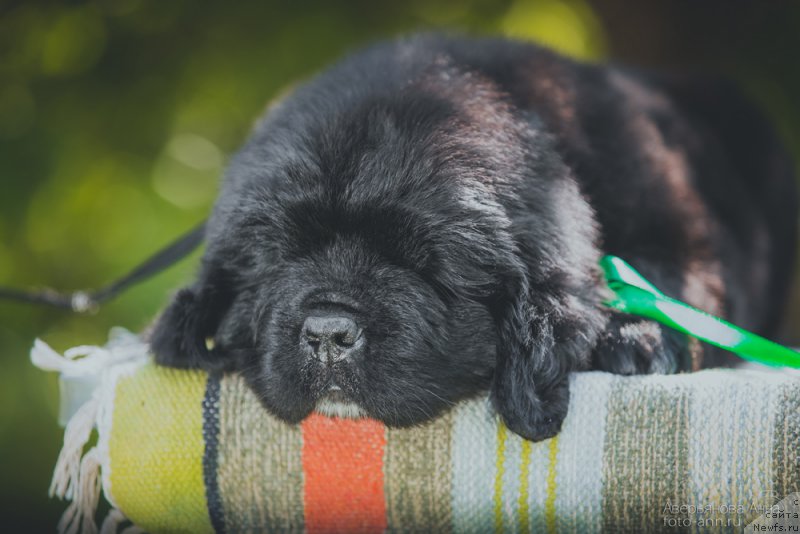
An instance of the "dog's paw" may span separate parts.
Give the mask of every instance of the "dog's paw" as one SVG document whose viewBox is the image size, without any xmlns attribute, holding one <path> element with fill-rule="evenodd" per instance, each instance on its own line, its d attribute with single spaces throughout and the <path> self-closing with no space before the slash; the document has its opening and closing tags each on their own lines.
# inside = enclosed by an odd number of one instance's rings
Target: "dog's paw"
<svg viewBox="0 0 800 534">
<path fill-rule="evenodd" d="M 653 321 L 619 316 L 615 316 L 610 320 L 605 332 L 600 337 L 592 355 L 592 369 L 623 375 L 648 374 L 663 374 L 674 373 L 682 367 L 681 363 L 686 355 L 686 344 L 682 342 L 680 334 L 665 329 Z"/>
<path fill-rule="evenodd" d="M 503 421 L 509 430 L 530 441 L 539 441 L 553 437 L 560 431 L 564 420 L 567 414 L 569 405 L 569 384 L 567 380 L 563 381 L 551 387 L 544 393 L 540 392 L 536 402 L 530 402 L 528 409 L 505 411 L 502 416 Z"/>
<path fill-rule="evenodd" d="M 210 331 L 207 307 L 192 290 L 185 289 L 180 291 L 158 320 L 147 337 L 156 363 L 163 366 L 185 369 L 200 369 L 210 372 L 220 372 L 230 370 L 234 362 L 229 353 L 216 346 L 216 341 L 205 333 Z"/>
</svg>

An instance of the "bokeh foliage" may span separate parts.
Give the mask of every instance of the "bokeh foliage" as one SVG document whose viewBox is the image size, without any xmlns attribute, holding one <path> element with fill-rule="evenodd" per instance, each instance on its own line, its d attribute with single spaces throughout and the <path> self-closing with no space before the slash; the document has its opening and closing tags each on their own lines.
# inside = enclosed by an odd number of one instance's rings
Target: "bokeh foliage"
<svg viewBox="0 0 800 534">
<path fill-rule="evenodd" d="M 417 30 L 442 27 L 484 34 L 505 34 L 537 39 L 576 57 L 593 60 L 612 57 L 649 65 L 721 70 L 742 81 L 775 118 L 795 154 L 800 154 L 800 70 L 795 53 L 800 47 L 800 5 L 791 3 L 691 2 L 596 2 L 545 0 L 375 1 L 332 2 L 323 0 L 211 2 L 137 0 L 0 3 L 0 285 L 70 288 L 96 287 L 114 278 L 205 217 L 212 203 L 226 158 L 236 149 L 267 102 L 289 84 L 307 77 L 347 51 L 372 40 Z M 78 344 L 103 342 L 110 325 L 123 325 L 135 331 L 144 328 L 173 290 L 189 279 L 196 265 L 197 254 L 88 317 L 0 302 L 0 459 L 4 482 L 0 487 L 3 524 L 34 532 L 52 530 L 63 505 L 46 499 L 49 476 L 62 439 L 56 424 L 57 380 L 31 368 L 26 356 L 33 339 L 41 336 L 59 350 Z"/>
</svg>

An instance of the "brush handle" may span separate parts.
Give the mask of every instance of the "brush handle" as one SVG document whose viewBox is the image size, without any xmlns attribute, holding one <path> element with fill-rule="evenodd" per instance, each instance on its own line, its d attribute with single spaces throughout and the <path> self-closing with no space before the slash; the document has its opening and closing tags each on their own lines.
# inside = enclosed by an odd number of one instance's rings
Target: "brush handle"
<svg viewBox="0 0 800 534">
<path fill-rule="evenodd" d="M 734 352 L 744 359 L 768 365 L 800 368 L 800 353 L 736 326 L 724 320 L 665 295 L 622 259 L 615 256 L 606 256 L 600 260 L 608 286 L 615 294 L 615 298 L 603 304 L 622 312 L 655 320 L 667 326 L 690 335 L 715 346 Z"/>
</svg>

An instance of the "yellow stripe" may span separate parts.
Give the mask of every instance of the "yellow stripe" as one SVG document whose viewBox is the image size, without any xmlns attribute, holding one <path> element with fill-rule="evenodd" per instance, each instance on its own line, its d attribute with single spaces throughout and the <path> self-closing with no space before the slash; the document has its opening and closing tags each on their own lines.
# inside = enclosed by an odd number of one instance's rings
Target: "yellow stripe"
<svg viewBox="0 0 800 534">
<path fill-rule="evenodd" d="M 198 372 L 180 371 L 147 365 L 133 375 L 120 378 L 115 391 L 112 428 L 109 442 L 111 495 L 129 519 L 149 532 L 214 533 L 207 510 L 202 463 L 204 452 L 202 403 L 206 388 L 207 374 Z"/>
<path fill-rule="evenodd" d="M 545 520 L 546 528 L 548 533 L 556 533 L 556 512 L 555 508 L 556 488 L 556 467 L 558 448 L 558 435 L 550 439 L 548 454 L 549 461 L 546 485 Z"/>
<path fill-rule="evenodd" d="M 507 430 L 503 422 L 499 420 L 497 428 L 497 441 L 496 466 L 496 474 L 494 488 L 494 514 L 495 532 L 499 533 L 503 531 L 502 503 L 502 494 L 505 454 L 505 445 L 507 434 Z"/>
<path fill-rule="evenodd" d="M 527 440 L 522 440 L 521 458 L 520 480 L 518 504 L 519 516 L 519 526 L 521 532 L 530 532 L 530 523 L 528 505 L 529 476 L 532 444 Z"/>
</svg>

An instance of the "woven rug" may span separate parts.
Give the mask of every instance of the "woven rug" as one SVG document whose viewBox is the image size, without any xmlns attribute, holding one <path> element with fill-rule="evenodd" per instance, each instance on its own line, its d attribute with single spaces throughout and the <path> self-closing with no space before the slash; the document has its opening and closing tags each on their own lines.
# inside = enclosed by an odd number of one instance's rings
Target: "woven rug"
<svg viewBox="0 0 800 534">
<path fill-rule="evenodd" d="M 298 426 L 287 425 L 269 415 L 239 377 L 164 369 L 149 363 L 145 346 L 130 334 L 105 348 L 80 347 L 84 360 L 106 363 L 80 366 L 56 363 L 60 357 L 40 342 L 33 351 L 38 366 L 61 370 L 69 383 L 86 383 L 86 376 L 97 376 L 93 395 L 71 418 L 52 493 L 73 499 L 61 526 L 63 530 L 91 532 L 101 479 L 104 494 L 116 510 L 111 513 L 103 528 L 110 533 L 123 523 L 123 515 L 147 532 L 739 532 L 775 502 L 800 490 L 800 377 L 788 373 L 709 369 L 691 375 L 620 377 L 595 371 L 572 375 L 570 412 L 558 437 L 532 444 L 505 429 L 484 398 L 463 403 L 429 424 L 398 430 L 369 419 L 349 420 L 314 415 Z M 84 452 L 84 444 L 95 426 L 100 434 L 96 447 Z M 80 364 L 75 352 L 61 363 Z"/>
</svg>

